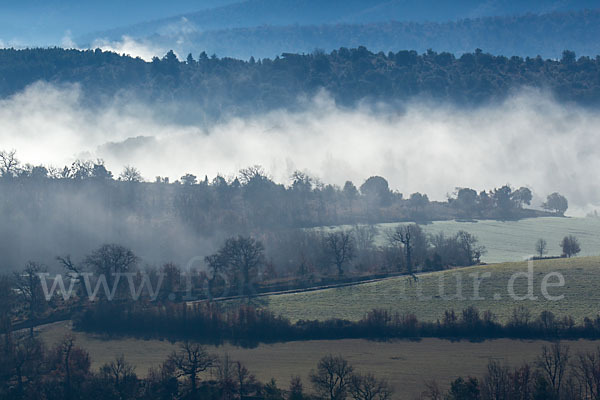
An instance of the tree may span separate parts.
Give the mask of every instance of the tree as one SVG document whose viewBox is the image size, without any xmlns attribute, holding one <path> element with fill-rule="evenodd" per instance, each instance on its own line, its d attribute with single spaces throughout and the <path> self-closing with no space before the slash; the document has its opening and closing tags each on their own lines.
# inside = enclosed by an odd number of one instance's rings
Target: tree
<svg viewBox="0 0 600 400">
<path fill-rule="evenodd" d="M 310 375 L 310 379 L 316 392 L 323 397 L 330 400 L 345 400 L 352 375 L 353 368 L 345 359 L 340 356 L 329 355 L 322 358 L 318 363 L 316 371 L 312 371 Z"/>
<path fill-rule="evenodd" d="M 545 239 L 541 238 L 536 242 L 535 246 L 535 250 L 537 254 L 538 254 L 540 258 L 543 258 L 544 254 L 548 253 L 547 252 L 547 243 Z"/>
<path fill-rule="evenodd" d="M 303 386 L 301 378 L 298 376 L 296 376 L 291 378 L 289 387 L 289 391 L 288 400 L 303 400 L 304 398 L 303 390 Z"/>
<path fill-rule="evenodd" d="M 525 187 L 521 187 L 512 193 L 512 199 L 519 208 L 522 208 L 524 204 L 529 205 L 531 204 L 532 197 L 532 193 L 530 189 Z"/>
<path fill-rule="evenodd" d="M 39 274 L 46 270 L 41 265 L 34 262 L 29 262 L 25 268 L 24 271 L 15 273 L 15 284 L 19 294 L 22 299 L 27 306 L 27 310 L 29 321 L 29 329 L 30 337 L 33 337 L 34 331 L 34 327 L 37 322 L 37 318 L 41 311 L 45 308 L 46 304 Z"/>
<path fill-rule="evenodd" d="M 237 236 L 239 237 L 227 239 L 221 249 L 215 254 L 207 257 L 205 260 L 211 268 L 215 268 L 215 272 L 219 269 L 224 269 L 238 279 L 240 294 L 251 295 L 253 291 L 252 283 L 258 275 L 259 268 L 263 266 L 265 261 L 264 256 L 264 247 L 262 242 L 258 241 L 251 237 Z"/>
<path fill-rule="evenodd" d="M 141 182 L 144 180 L 143 179 L 140 172 L 137 168 L 130 166 L 125 166 L 124 170 L 123 171 L 120 175 L 120 179 L 126 182 Z"/>
<path fill-rule="evenodd" d="M 553 194 L 548 195 L 546 201 L 542 206 L 544 209 L 552 211 L 558 215 L 563 216 L 568 208 L 568 202 L 566 198 L 555 191 Z"/>
<path fill-rule="evenodd" d="M 244 185 L 246 185 L 253 181 L 263 181 L 269 179 L 263 167 L 259 165 L 255 165 L 239 170 L 239 181 Z"/>
<path fill-rule="evenodd" d="M 12 383 L 13 387 L 16 391 L 15 396 L 10 396 L 6 398 L 26 398 L 26 386 L 34 387 L 39 381 L 43 374 L 42 368 L 44 359 L 44 345 L 40 340 L 32 336 L 15 334 L 12 345 L 6 349 L 2 359 L 2 367 L 7 369 L 7 373 L 3 378 Z M 35 398 L 33 395 L 29 398 Z M 0 388 L 0 395 L 2 391 Z"/>
<path fill-rule="evenodd" d="M 416 213 L 419 209 L 423 210 L 429 203 L 429 199 L 427 195 L 418 192 L 411 194 L 408 201 L 410 206 L 414 209 Z"/>
<path fill-rule="evenodd" d="M 220 359 L 216 365 L 217 375 L 218 382 L 220 391 L 221 399 L 226 400 L 232 400 L 234 397 L 236 389 L 236 381 L 234 363 L 230 359 L 227 354 L 221 359 Z"/>
<path fill-rule="evenodd" d="M 138 379 L 135 373 L 135 367 L 126 361 L 123 354 L 114 360 L 103 365 L 100 369 L 100 374 L 103 380 L 111 390 L 115 392 L 119 400 L 135 399 L 138 389 Z"/>
<path fill-rule="evenodd" d="M 374 375 L 370 374 L 363 375 L 359 374 L 353 374 L 350 381 L 349 392 L 354 400 L 389 400 L 391 397 L 393 392 L 389 384 L 384 380 L 377 379 Z"/>
<path fill-rule="evenodd" d="M 18 171 L 19 163 L 18 159 L 16 157 L 16 150 L 6 151 L 2 150 L 4 151 L 0 151 L 0 176 L 5 177 L 12 177 L 16 175 Z"/>
<path fill-rule="evenodd" d="M 197 184 L 197 178 L 195 175 L 188 173 L 180 178 L 181 182 L 185 185 L 193 185 Z"/>
<path fill-rule="evenodd" d="M 588 352 L 579 354 L 574 364 L 575 374 L 576 378 L 581 385 L 586 388 L 590 399 L 600 399 L 600 348 L 597 348 L 595 352 Z"/>
<path fill-rule="evenodd" d="M 479 384 L 478 379 L 470 377 L 466 380 L 460 377 L 451 383 L 450 389 L 446 397 L 447 400 L 480 400 L 481 398 Z"/>
<path fill-rule="evenodd" d="M 375 249 L 375 239 L 378 233 L 378 228 L 374 225 L 355 225 L 352 230 L 352 233 L 357 255 L 361 259 L 357 260 L 365 266 L 369 261 Z"/>
<path fill-rule="evenodd" d="M 129 249 L 123 246 L 116 244 L 105 244 L 84 258 L 84 264 L 93 269 L 98 274 L 103 274 L 108 275 L 121 272 L 127 272 L 133 270 L 139 261 L 138 257 Z"/>
<path fill-rule="evenodd" d="M 505 185 L 500 188 L 495 188 L 492 197 L 496 206 L 502 217 L 510 217 L 514 207 L 515 207 L 515 203 L 512 197 L 512 190 L 510 186 Z"/>
<path fill-rule="evenodd" d="M 569 258 L 578 254 L 581 250 L 579 242 L 576 237 L 572 235 L 568 235 L 563 238 L 559 246 L 562 248 L 562 256 Z"/>
<path fill-rule="evenodd" d="M 274 378 L 272 378 L 268 383 L 264 385 L 263 391 L 264 395 L 264 400 L 284 400 L 284 397 L 281 389 L 278 388 L 276 382 Z"/>
<path fill-rule="evenodd" d="M 474 235 L 462 230 L 457 233 L 457 242 L 464 255 L 467 265 L 472 265 L 480 262 L 481 257 L 486 251 L 484 246 L 478 244 L 478 239 Z"/>
<path fill-rule="evenodd" d="M 178 291 L 181 278 L 181 269 L 176 265 L 172 263 L 168 263 L 161 266 L 160 273 L 164 275 L 162 287 L 163 288 L 162 292 L 164 292 L 167 297 L 174 295 Z"/>
<path fill-rule="evenodd" d="M 172 353 L 168 361 L 174 366 L 177 378 L 185 378 L 188 383 L 190 393 L 192 398 L 197 394 L 199 377 L 200 374 L 215 366 L 216 356 L 209 354 L 205 347 L 197 343 L 193 343 L 186 341 L 180 345 L 180 351 Z"/>
<path fill-rule="evenodd" d="M 388 205 L 390 198 L 390 193 L 389 186 L 387 180 L 380 176 L 372 176 L 365 181 L 360 187 L 360 192 L 370 200 L 380 205 Z"/>
<path fill-rule="evenodd" d="M 83 264 L 96 273 L 100 279 L 106 279 L 109 289 L 113 288 L 115 276 L 120 273 L 125 273 L 132 272 L 136 269 L 139 259 L 131 250 L 123 246 L 115 244 L 105 244 L 84 258 Z"/>
<path fill-rule="evenodd" d="M 108 180 L 113 178 L 113 176 L 112 172 L 107 170 L 104 164 L 104 160 L 97 160 L 92 167 L 91 176 L 93 178 L 101 180 Z"/>
<path fill-rule="evenodd" d="M 455 201 L 455 204 L 458 209 L 462 211 L 463 215 L 468 216 L 472 215 L 476 212 L 477 208 L 478 195 L 476 191 L 470 188 L 458 188 L 457 197 Z"/>
<path fill-rule="evenodd" d="M 552 389 L 553 393 L 558 397 L 561 391 L 561 387 L 569 364 L 569 347 L 564 345 L 563 345 L 558 341 L 549 346 L 544 345 L 542 348 L 542 353 L 537 360 L 537 364 L 541 371 L 544 377 L 547 381 Z"/>
<path fill-rule="evenodd" d="M 392 243 L 401 244 L 404 252 L 404 260 L 407 272 L 412 275 L 415 251 L 417 254 L 417 262 L 422 261 L 427 250 L 428 242 L 421 228 L 417 224 L 398 226 L 389 238 Z"/>
<path fill-rule="evenodd" d="M 330 233 L 326 236 L 325 240 L 329 255 L 332 263 L 337 267 L 338 275 L 341 276 L 344 274 L 344 266 L 355 258 L 355 245 L 351 233 L 341 232 Z"/>
<path fill-rule="evenodd" d="M 354 184 L 350 181 L 346 181 L 343 187 L 343 193 L 344 195 L 348 200 L 350 202 L 357 198 L 359 194 L 358 190 Z"/>
<path fill-rule="evenodd" d="M 247 395 L 251 393 L 253 389 L 256 384 L 256 380 L 254 376 L 249 371 L 240 361 L 233 362 L 234 376 L 236 381 L 236 385 L 239 399 L 244 399 Z M 270 389 L 271 389 L 271 398 L 274 399 L 277 397 L 276 395 L 279 390 L 273 381 L 273 384 Z"/>
<path fill-rule="evenodd" d="M 86 351 L 75 345 L 75 338 L 71 335 L 67 335 L 63 339 L 51 352 L 48 362 L 52 377 L 56 379 L 63 389 L 63 398 L 67 400 L 81 397 L 77 395 L 86 380 L 89 379 L 91 362 L 89 355 Z"/>
</svg>

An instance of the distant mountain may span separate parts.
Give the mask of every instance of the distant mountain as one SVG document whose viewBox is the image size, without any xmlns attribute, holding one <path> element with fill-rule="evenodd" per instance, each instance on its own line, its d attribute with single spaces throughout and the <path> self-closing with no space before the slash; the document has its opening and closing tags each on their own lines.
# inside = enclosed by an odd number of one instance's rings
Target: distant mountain
<svg viewBox="0 0 600 400">
<path fill-rule="evenodd" d="M 120 26 L 130 25 L 138 22 L 158 19 L 167 16 L 203 10 L 223 6 L 241 0 L 125 0 L 84 1 L 80 0 L 2 0 L 0 7 L 0 43 L 19 45 L 59 45 L 64 37 L 81 35 L 93 31 L 104 30 Z"/>
<path fill-rule="evenodd" d="M 251 56 L 257 58 L 274 57 L 283 53 L 309 53 L 317 49 L 328 51 L 342 47 L 352 47 L 365 46 L 374 51 L 397 51 L 401 49 L 412 49 L 422 52 L 431 49 L 459 54 L 481 48 L 494 54 L 507 54 L 523 56 L 533 56 L 540 55 L 546 58 L 560 58 L 564 49 L 574 50 L 577 54 L 594 56 L 600 53 L 600 10 L 572 12 L 558 12 L 541 15 L 530 14 L 516 17 L 487 17 L 442 23 L 386 22 L 363 24 L 343 24 L 311 26 L 267 26 L 214 31 L 181 33 L 175 37 L 169 34 L 155 35 L 145 39 L 148 45 L 165 50 L 174 49 L 181 57 L 191 52 L 196 58 L 202 50 L 210 54 L 247 59 Z"/>
<path fill-rule="evenodd" d="M 99 38 L 110 40 L 118 40 L 124 35 L 140 38 L 155 35 L 178 34 L 191 31 L 202 32 L 235 28 L 259 27 L 263 25 L 282 26 L 297 24 L 302 25 L 314 25 L 344 23 L 367 23 L 391 21 L 432 22 L 444 22 L 467 18 L 475 18 L 487 16 L 504 16 L 531 13 L 538 14 L 559 11 L 569 11 L 598 7 L 598 0 L 489 0 L 485 1 L 475 0 L 321 0 L 248 0 L 241 2 L 206 10 L 138 24 L 116 29 L 89 34 L 78 38 L 78 44 L 88 44 Z"/>
</svg>

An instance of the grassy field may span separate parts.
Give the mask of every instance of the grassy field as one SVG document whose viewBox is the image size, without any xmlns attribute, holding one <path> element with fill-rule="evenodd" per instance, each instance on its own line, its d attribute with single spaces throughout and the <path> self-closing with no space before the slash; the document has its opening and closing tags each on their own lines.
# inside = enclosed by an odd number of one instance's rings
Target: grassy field
<svg viewBox="0 0 600 400">
<path fill-rule="evenodd" d="M 493 340 L 479 343 L 465 342 L 453 342 L 435 339 L 427 339 L 417 342 L 406 341 L 378 342 L 359 340 L 315 341 L 293 342 L 259 346 L 253 349 L 245 349 L 231 346 L 211 347 L 210 351 L 221 355 L 229 354 L 232 359 L 242 361 L 262 382 L 274 377 L 280 387 L 287 388 L 291 377 L 297 375 L 302 378 L 306 389 L 310 389 L 308 375 L 322 356 L 330 353 L 343 355 L 360 371 L 373 373 L 378 376 L 387 378 L 396 390 L 395 399 L 415 399 L 424 389 L 424 382 L 433 379 L 444 385 L 459 376 L 483 374 L 489 359 L 496 359 L 505 364 L 515 366 L 535 360 L 545 342 L 535 341 Z M 108 339 L 97 336 L 75 332 L 77 343 L 89 351 L 95 369 L 119 355 L 124 354 L 127 360 L 136 365 L 136 372 L 143 377 L 151 366 L 157 367 L 178 345 L 166 341 L 129 339 Z M 62 322 L 41 327 L 39 331 L 42 338 L 49 346 L 57 342 L 67 333 L 71 333 L 70 323 Z M 587 341 L 567 342 L 573 352 L 594 350 L 599 343 Z"/>
<path fill-rule="evenodd" d="M 564 236 L 570 234 L 575 235 L 580 240 L 582 251 L 580 256 L 593 256 L 600 255 L 600 218 L 569 218 L 545 217 L 541 218 L 525 219 L 518 221 L 509 221 L 481 220 L 477 222 L 439 221 L 421 227 L 428 233 L 434 233 L 443 232 L 453 234 L 460 230 L 465 230 L 475 235 L 488 251 L 482 258 L 483 262 L 492 263 L 523 260 L 534 253 L 535 242 L 540 238 L 544 238 L 548 244 L 549 255 L 561 255 L 559 243 Z M 379 232 L 376 240 L 378 244 L 383 244 L 387 238 L 386 231 L 395 229 L 399 224 L 395 223 L 377 224 Z M 327 231 L 339 229 L 339 227 L 321 228 Z"/>
<path fill-rule="evenodd" d="M 434 321 L 442 316 L 445 310 L 452 309 L 459 311 L 470 305 L 476 306 L 480 311 L 491 310 L 501 321 L 505 321 L 516 306 L 526 306 L 535 317 L 543 310 L 549 310 L 559 316 L 571 315 L 580 323 L 584 316 L 595 317 L 600 312 L 600 257 L 577 257 L 579 258 L 533 261 L 533 285 L 535 300 L 516 300 L 509 295 L 508 284 L 513 274 L 528 271 L 528 262 L 506 263 L 472 267 L 424 274 L 420 275 L 418 284 L 405 277 L 399 277 L 360 285 L 301 293 L 275 295 L 267 298 L 268 307 L 277 314 L 284 315 L 292 320 L 340 318 L 355 320 L 362 318 L 369 310 L 380 308 L 402 312 L 414 312 L 420 319 Z M 551 296 L 565 295 L 562 300 L 549 300 L 541 293 L 541 284 L 545 275 L 556 271 L 564 276 L 564 287 L 550 287 L 547 292 Z M 514 282 L 514 293 L 519 296 L 527 295 L 528 277 L 519 277 Z M 488 272 L 491 276 L 482 280 L 479 286 L 479 297 L 474 290 L 474 278 L 469 274 Z M 548 281 L 557 284 L 558 278 L 554 277 Z M 459 278 L 462 292 L 457 290 Z M 462 294 L 462 299 L 456 298 L 456 294 Z"/>
</svg>

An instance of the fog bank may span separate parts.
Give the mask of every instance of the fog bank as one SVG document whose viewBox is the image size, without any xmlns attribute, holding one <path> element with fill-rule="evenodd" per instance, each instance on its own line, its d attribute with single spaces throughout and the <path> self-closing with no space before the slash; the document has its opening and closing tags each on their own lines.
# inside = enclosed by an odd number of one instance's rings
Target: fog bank
<svg viewBox="0 0 600 400">
<path fill-rule="evenodd" d="M 507 183 L 516 186 L 530 186 L 537 197 L 533 200 L 538 204 L 549 192 L 560 191 L 570 200 L 572 216 L 600 206 L 600 188 L 596 175 L 600 168 L 600 157 L 595 153 L 600 146 L 600 114 L 591 110 L 556 103 L 545 93 L 525 90 L 499 105 L 467 110 L 450 106 L 442 107 L 418 103 L 409 104 L 400 112 L 381 106 L 365 105 L 351 110 L 340 108 L 324 93 L 308 101 L 304 110 L 296 112 L 282 110 L 246 118 L 231 118 L 208 128 L 158 119 L 152 107 L 140 102 L 116 103 L 98 108 L 83 107 L 78 87 L 57 87 L 47 84 L 36 84 L 11 98 L 0 101 L 0 149 L 16 149 L 19 159 L 24 163 L 64 166 L 79 158 L 91 159 L 102 158 L 116 176 L 126 164 L 137 167 L 148 181 L 159 175 L 177 179 L 186 173 L 212 177 L 218 174 L 231 177 L 241 168 L 256 164 L 262 164 L 277 182 L 289 183 L 293 170 L 303 170 L 327 183 L 343 184 L 345 180 L 352 180 L 358 185 L 372 174 L 387 177 L 392 189 L 408 194 L 418 191 L 429 194 L 431 199 L 442 200 L 457 187 L 492 188 Z"/>
</svg>

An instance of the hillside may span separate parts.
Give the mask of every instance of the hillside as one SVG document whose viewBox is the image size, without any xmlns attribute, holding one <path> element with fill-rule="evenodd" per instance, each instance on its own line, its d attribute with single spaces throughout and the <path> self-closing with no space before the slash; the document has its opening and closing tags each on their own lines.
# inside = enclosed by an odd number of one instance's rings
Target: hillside
<svg viewBox="0 0 600 400">
<path fill-rule="evenodd" d="M 87 1 L 65 0 L 4 0 L 2 4 L 2 11 L 0 15 L 0 44 L 20 46 L 39 46 L 58 45 L 66 38 L 85 34 L 89 32 L 109 29 L 119 26 L 123 26 L 183 13 L 196 12 L 237 2 L 238 0 L 180 0 L 167 2 L 160 0 L 104 0 L 101 7 L 97 2 Z"/>
<path fill-rule="evenodd" d="M 493 219 L 481 220 L 470 222 L 459 222 L 455 220 L 437 221 L 427 224 L 421 225 L 422 229 L 429 234 L 443 233 L 450 236 L 461 230 L 467 231 L 477 237 L 481 245 L 485 246 L 486 252 L 482 257 L 482 261 L 488 263 L 514 262 L 523 260 L 531 256 L 534 251 L 534 244 L 540 238 L 544 238 L 548 242 L 547 254 L 557 256 L 561 254 L 560 241 L 565 235 L 575 235 L 581 243 L 582 251 L 579 256 L 595 256 L 600 255 L 600 238 L 597 233 L 600 229 L 600 218 L 577 218 L 540 217 L 536 218 L 527 218 L 515 221 L 501 221 Z M 394 229 L 401 224 L 395 223 L 383 223 L 375 225 L 378 231 L 375 241 L 377 245 L 387 245 L 387 232 Z M 352 226 L 345 226 L 320 228 L 327 232 L 334 231 L 340 228 L 350 230 Z"/>
<path fill-rule="evenodd" d="M 330 53 L 317 52 L 307 55 L 285 54 L 283 58 L 244 61 L 228 58 L 209 57 L 204 53 L 185 62 L 179 62 L 173 53 L 149 63 L 142 60 L 100 51 L 81 51 L 56 49 L 0 50 L 0 97 L 11 96 L 39 80 L 57 84 L 79 83 L 84 96 L 83 101 L 97 102 L 103 98 L 123 94 L 155 103 L 186 102 L 178 110 L 181 118 L 193 119 L 216 118 L 228 113 L 243 114 L 285 108 L 290 109 L 300 106 L 303 98 L 314 96 L 325 89 L 338 104 L 351 107 L 364 100 L 394 104 L 416 99 L 480 107 L 505 99 L 516 90 L 528 87 L 546 90 L 561 102 L 593 106 L 600 102 L 600 58 L 576 57 L 576 53 L 566 52 L 560 61 L 518 57 L 494 56 L 479 50 L 459 56 L 431 51 L 421 55 L 414 51 L 399 51 L 395 53 L 374 53 L 363 47 L 355 49 L 344 48 Z"/>
<path fill-rule="evenodd" d="M 268 297 L 268 306 L 274 313 L 283 315 L 293 320 L 304 320 L 336 318 L 359 320 L 369 311 L 375 308 L 387 309 L 403 313 L 415 313 L 419 319 L 434 321 L 443 317 L 444 311 L 453 309 L 459 312 L 471 305 L 482 311 L 490 310 L 502 321 L 508 321 L 515 307 L 524 306 L 529 310 L 531 318 L 535 318 L 543 311 L 550 311 L 559 316 L 573 316 L 578 324 L 586 317 L 596 317 L 600 310 L 598 306 L 600 299 L 597 288 L 600 283 L 600 257 L 578 258 L 534 261 L 534 295 L 539 299 L 535 300 L 516 301 L 510 298 L 506 287 L 514 272 L 527 271 L 527 263 L 509 263 L 480 266 L 442 272 L 427 273 L 419 276 L 422 294 L 432 299 L 421 300 L 417 295 L 417 285 L 405 277 L 391 278 L 387 280 L 347 287 L 295 294 L 285 294 Z M 562 288 L 550 288 L 549 295 L 565 295 L 564 299 L 557 301 L 546 300 L 540 292 L 541 283 L 544 276 L 551 272 L 558 272 L 564 275 L 566 285 Z M 451 296 L 456 294 L 456 273 L 461 275 L 464 300 L 447 300 L 440 297 L 439 286 L 440 279 L 445 281 L 446 292 L 441 294 Z M 480 296 L 484 300 L 473 300 L 473 277 L 468 275 L 475 272 L 481 273 L 490 272 L 492 277 L 483 280 L 480 285 Z M 527 294 L 527 282 L 525 278 L 520 278 L 515 281 L 514 288 L 517 295 Z"/>
<path fill-rule="evenodd" d="M 600 10 L 536 15 L 532 14 L 514 17 L 489 17 L 440 23 L 430 22 L 421 23 L 396 21 L 364 24 L 349 24 L 265 26 L 171 34 L 159 34 L 148 37 L 141 42 L 166 49 L 172 48 L 182 55 L 203 50 L 210 54 L 247 59 L 251 57 L 274 57 L 283 53 L 310 53 L 317 49 L 329 51 L 342 47 L 353 47 L 364 46 L 374 51 L 388 52 L 406 48 L 424 52 L 430 49 L 460 54 L 472 51 L 477 48 L 485 49 L 493 54 L 508 54 L 522 56 L 541 56 L 545 58 L 560 58 L 563 50 L 570 49 L 581 55 L 595 56 L 600 53 L 600 45 L 595 38 L 600 36 Z"/>
<path fill-rule="evenodd" d="M 465 18 L 475 18 L 485 16 L 500 16 L 533 13 L 537 14 L 555 11 L 566 11 L 597 7 L 597 2 L 589 0 L 572 0 L 568 1 L 540 0 L 524 2 L 513 0 L 500 0 L 488 1 L 483 4 L 475 0 L 465 0 L 450 2 L 438 0 L 394 0 L 390 1 L 380 0 L 371 1 L 355 0 L 331 0 L 327 1 L 313 0 L 250 0 L 198 12 L 179 15 L 101 32 L 91 33 L 80 38 L 77 42 L 88 43 L 99 38 L 114 40 L 119 39 L 124 35 L 136 37 L 150 36 L 180 26 L 200 32 L 211 30 L 268 25 L 280 26 L 293 24 L 314 25 L 345 22 L 354 23 L 368 23 L 394 20 L 420 22 L 429 21 L 442 22 Z"/>
</svg>

